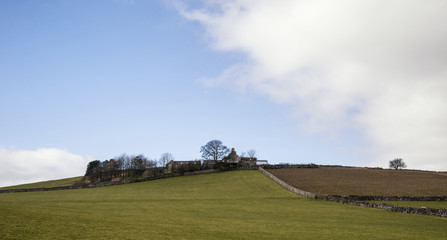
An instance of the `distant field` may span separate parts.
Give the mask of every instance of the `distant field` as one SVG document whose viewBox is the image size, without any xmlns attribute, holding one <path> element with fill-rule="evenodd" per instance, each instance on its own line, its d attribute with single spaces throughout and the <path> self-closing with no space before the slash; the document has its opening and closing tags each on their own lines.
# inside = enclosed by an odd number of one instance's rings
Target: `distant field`
<svg viewBox="0 0 447 240">
<path fill-rule="evenodd" d="M 318 168 L 275 169 L 267 170 L 282 180 L 299 189 L 306 191 L 328 195 L 378 195 L 401 196 L 447 196 L 447 173 L 441 173 L 421 171 L 376 169 L 356 168 L 324 167 Z"/>
<path fill-rule="evenodd" d="M 16 185 L 15 186 L 1 187 L 0 190 L 11 189 L 24 188 L 22 189 L 29 188 L 44 188 L 51 187 L 68 186 L 72 185 L 76 182 L 82 179 L 82 177 L 72 177 L 74 178 L 69 178 L 57 180 L 46 181 L 28 184 Z"/>
<path fill-rule="evenodd" d="M 0 194 L 0 239 L 233 239 L 444 239 L 447 234 L 447 219 L 421 215 L 394 213 L 379 209 L 365 208 L 319 200 L 309 199 L 293 194 L 257 171 L 234 171 L 194 176 L 178 177 L 139 183 L 100 188 L 41 192 Z"/>
</svg>

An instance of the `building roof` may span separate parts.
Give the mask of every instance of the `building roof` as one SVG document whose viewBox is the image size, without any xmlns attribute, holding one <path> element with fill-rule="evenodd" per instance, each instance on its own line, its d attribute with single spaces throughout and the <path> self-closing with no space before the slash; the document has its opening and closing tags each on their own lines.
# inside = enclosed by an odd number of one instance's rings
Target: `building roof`
<svg viewBox="0 0 447 240">
<path fill-rule="evenodd" d="M 266 160 L 257 160 L 256 163 L 258 165 L 267 165 L 268 163 L 268 161 Z"/>
</svg>

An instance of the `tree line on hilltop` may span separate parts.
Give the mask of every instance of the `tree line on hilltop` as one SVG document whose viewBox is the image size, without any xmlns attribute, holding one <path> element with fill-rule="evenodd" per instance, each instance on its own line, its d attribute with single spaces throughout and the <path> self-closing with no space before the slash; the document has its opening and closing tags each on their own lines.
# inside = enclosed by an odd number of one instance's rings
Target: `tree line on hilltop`
<svg viewBox="0 0 447 240">
<path fill-rule="evenodd" d="M 144 172 L 150 169 L 154 171 L 151 171 L 152 175 L 156 175 L 157 171 L 157 161 L 155 160 L 149 159 L 142 154 L 138 155 L 132 155 L 122 154 L 122 155 L 113 159 L 103 161 L 97 160 L 92 161 L 88 163 L 87 168 L 85 175 L 91 182 L 102 181 L 110 181 L 116 178 L 120 178 L 127 177 L 132 178 L 142 176 Z"/>
<path fill-rule="evenodd" d="M 102 161 L 96 160 L 89 162 L 86 170 L 84 180 L 88 179 L 91 182 L 97 182 L 112 181 L 116 179 L 124 179 L 147 178 L 159 176 L 167 173 L 166 164 L 175 158 L 171 153 L 163 153 L 159 159 L 150 159 L 142 154 L 136 155 L 132 155 L 122 154 L 122 155 L 109 160 Z M 211 140 L 208 143 L 201 147 L 202 159 L 195 161 L 214 160 L 215 164 L 211 165 L 193 164 L 194 161 L 178 168 L 173 172 L 181 173 L 190 171 L 194 171 L 212 168 L 222 170 L 228 170 L 235 166 L 233 166 L 220 161 L 230 153 L 230 150 L 219 140 Z M 241 156 L 255 157 L 257 151 L 253 150 L 250 150 L 246 153 L 242 153 Z"/>
</svg>

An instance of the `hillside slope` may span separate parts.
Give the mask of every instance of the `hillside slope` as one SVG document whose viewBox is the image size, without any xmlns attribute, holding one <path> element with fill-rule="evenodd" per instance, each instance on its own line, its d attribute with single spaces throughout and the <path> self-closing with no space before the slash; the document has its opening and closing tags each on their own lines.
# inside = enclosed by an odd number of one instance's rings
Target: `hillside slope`
<svg viewBox="0 0 447 240">
<path fill-rule="evenodd" d="M 44 192 L 0 194 L 0 239 L 444 239 L 447 234 L 447 220 L 442 218 L 416 215 L 391 213 L 383 210 L 355 207 L 297 196 L 284 189 L 258 171 L 234 171 L 212 174 L 172 178 L 140 183 L 101 188 Z"/>
</svg>

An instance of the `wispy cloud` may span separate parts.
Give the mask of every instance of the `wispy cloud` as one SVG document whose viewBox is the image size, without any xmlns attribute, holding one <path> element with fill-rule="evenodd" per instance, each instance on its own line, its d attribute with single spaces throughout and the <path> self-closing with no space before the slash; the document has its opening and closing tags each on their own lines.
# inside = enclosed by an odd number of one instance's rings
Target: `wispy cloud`
<svg viewBox="0 0 447 240">
<path fill-rule="evenodd" d="M 42 148 L 35 150 L 15 150 L 0 148 L 0 165 L 2 166 L 0 169 L 0 186 L 7 186 L 32 182 L 80 176 L 84 174 L 87 163 L 91 160 L 91 157 L 85 157 L 74 154 L 64 150 L 52 148 Z"/>
<path fill-rule="evenodd" d="M 447 2 L 442 0 L 425 1 L 379 0 L 356 1 L 352 0 L 330 1 L 294 1 L 246 0 L 219 1 L 208 0 L 199 8 L 190 8 L 185 4 L 175 4 L 179 11 L 185 18 L 203 24 L 212 47 L 219 51 L 232 51 L 245 53 L 249 60 L 230 67 L 219 76 L 201 80 L 210 85 L 230 83 L 238 87 L 249 87 L 269 97 L 272 101 L 290 105 L 301 119 L 307 119 L 302 125 L 306 130 L 327 133 L 339 132 L 345 129 L 355 130 L 363 135 L 369 146 L 370 154 L 377 160 L 370 165 L 386 166 L 389 160 L 401 156 L 411 168 L 447 170 L 447 106 L 447 44 Z"/>
</svg>

